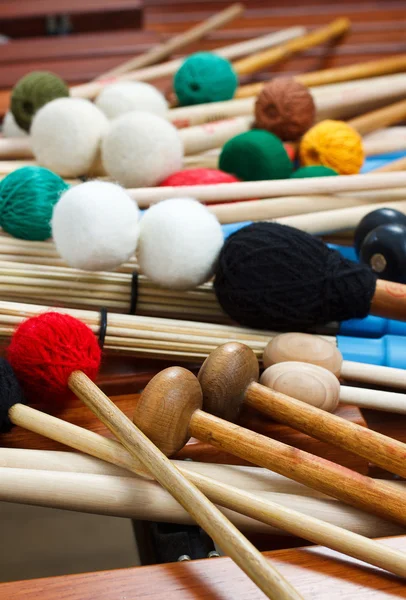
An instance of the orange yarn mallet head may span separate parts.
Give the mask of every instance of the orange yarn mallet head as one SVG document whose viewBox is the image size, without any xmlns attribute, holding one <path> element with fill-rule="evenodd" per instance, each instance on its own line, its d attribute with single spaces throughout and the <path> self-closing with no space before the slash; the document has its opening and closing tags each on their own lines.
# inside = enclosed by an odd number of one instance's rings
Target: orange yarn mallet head
<svg viewBox="0 0 406 600">
<path fill-rule="evenodd" d="M 364 161 L 364 153 L 361 136 L 355 129 L 343 121 L 326 120 L 317 124 L 306 132 L 301 141 L 299 151 L 299 157 L 302 165 L 323 165 L 333 169 L 342 175 L 347 175 L 359 173 Z"/>
</svg>

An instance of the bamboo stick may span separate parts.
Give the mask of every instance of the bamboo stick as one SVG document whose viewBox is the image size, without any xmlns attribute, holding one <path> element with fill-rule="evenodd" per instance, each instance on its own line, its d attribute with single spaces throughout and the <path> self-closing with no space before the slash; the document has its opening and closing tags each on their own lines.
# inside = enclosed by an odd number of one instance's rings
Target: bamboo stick
<svg viewBox="0 0 406 600">
<path fill-rule="evenodd" d="M 305 86 L 312 87 L 326 85 L 353 80 L 373 77 L 406 71 L 406 54 L 378 60 L 358 63 L 349 66 L 337 67 L 298 75 L 294 78 Z M 238 87 L 235 97 L 240 98 L 258 95 L 266 83 L 263 82 Z"/>
<path fill-rule="evenodd" d="M 223 10 L 211 16 L 207 19 L 187 30 L 170 38 L 166 42 L 156 45 L 146 52 L 141 55 L 137 56 L 98 76 L 96 80 L 108 79 L 117 75 L 123 74 L 158 62 L 175 52 L 188 45 L 199 40 L 212 31 L 221 27 L 240 15 L 244 12 L 245 8 L 242 3 L 234 3 Z"/>
<path fill-rule="evenodd" d="M 401 121 L 406 118 L 406 99 L 377 110 L 373 111 L 349 121 L 349 124 L 362 135 L 369 133 L 376 130 L 393 124 Z"/>
</svg>

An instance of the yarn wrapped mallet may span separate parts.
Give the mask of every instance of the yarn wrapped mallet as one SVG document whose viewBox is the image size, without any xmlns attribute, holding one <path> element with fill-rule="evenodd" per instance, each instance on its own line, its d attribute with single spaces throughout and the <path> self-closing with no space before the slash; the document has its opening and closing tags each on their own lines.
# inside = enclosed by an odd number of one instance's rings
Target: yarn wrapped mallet
<svg viewBox="0 0 406 600">
<path fill-rule="evenodd" d="M 280 600 L 303 600 L 294 590 L 227 519 L 160 451 L 114 404 L 93 382 L 91 378 L 82 370 L 82 365 L 90 369 L 90 375 L 95 377 L 100 364 L 101 353 L 96 338 L 88 327 L 76 319 L 60 314 L 56 317 L 58 324 L 50 320 L 50 313 L 27 320 L 17 329 L 8 350 L 8 358 L 12 367 L 25 388 L 47 396 L 51 388 L 54 394 L 64 396 L 71 391 L 87 405 L 121 442 L 128 452 L 141 463 L 154 477 L 191 515 L 196 521 L 229 555 L 269 598 Z M 196 409 L 201 405 L 202 395 L 200 387 L 197 381 L 189 399 Z M 87 329 L 87 334 L 83 335 L 83 328 Z M 50 383 L 49 390 L 43 387 Z"/>
<path fill-rule="evenodd" d="M 96 106 L 111 120 L 131 111 L 138 110 L 149 112 L 164 118 L 167 114 L 168 106 L 166 99 L 160 91 L 152 85 L 141 81 L 122 81 L 106 86 L 98 96 L 95 101 Z"/>
<path fill-rule="evenodd" d="M 69 96 L 69 88 L 61 78 L 54 74 L 46 71 L 35 71 L 26 75 L 19 80 L 14 87 L 11 93 L 11 110 L 17 125 L 26 131 L 30 130 L 32 121 L 37 111 L 47 103 L 55 99 Z"/>
<path fill-rule="evenodd" d="M 270 329 L 304 329 L 331 322 L 363 317 L 368 314 L 376 285 L 376 277 L 368 268 L 343 258 L 339 252 L 331 249 L 320 240 L 297 229 L 276 223 L 263 222 L 246 226 L 230 236 L 226 241 L 220 253 L 214 283 L 214 289 L 220 304 L 225 312 L 238 323 L 251 327 Z"/>
<path fill-rule="evenodd" d="M 181 105 L 189 105 L 229 100 L 233 97 L 238 85 L 238 77 L 231 64 L 227 59 L 209 52 L 199 52 L 189 56 L 183 63 L 175 75 L 173 82 L 174 90 Z"/>
<path fill-rule="evenodd" d="M 3 229 L 12 236 L 23 239 L 42 241 L 51 237 L 51 220 L 54 206 L 58 201 L 62 193 L 69 189 L 69 185 L 55 173 L 39 166 L 28 166 L 17 169 L 5 177 L 0 183 L 0 223 Z"/>
<path fill-rule="evenodd" d="M 287 141 L 294 141 L 299 138 L 313 125 L 316 111 L 313 97 L 307 88 L 293 78 L 285 77 L 278 77 L 265 85 L 258 97 L 255 106 L 255 121 L 256 127 L 272 132 L 281 139 Z"/>
</svg>

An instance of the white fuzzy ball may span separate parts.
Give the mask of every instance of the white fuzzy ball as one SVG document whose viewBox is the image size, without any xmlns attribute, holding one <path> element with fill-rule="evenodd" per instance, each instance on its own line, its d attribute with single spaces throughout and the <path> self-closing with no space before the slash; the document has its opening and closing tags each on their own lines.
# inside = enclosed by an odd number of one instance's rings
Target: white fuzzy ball
<svg viewBox="0 0 406 600">
<path fill-rule="evenodd" d="M 90 101 L 79 98 L 58 98 L 44 105 L 35 115 L 30 130 L 33 152 L 39 164 L 55 172 L 64 177 L 76 177 L 88 173 L 97 158 L 102 137 L 107 129 L 108 121 L 104 114 Z"/>
<path fill-rule="evenodd" d="M 98 181 L 91 181 L 72 187 L 62 195 L 54 209 L 52 221 L 52 231 L 57 250 L 64 260 L 72 267 L 87 270 L 112 270 L 127 260 L 134 254 L 139 234 L 139 210 L 137 205 L 129 196 L 125 190 L 116 184 Z"/>
<path fill-rule="evenodd" d="M 28 133 L 19 127 L 14 118 L 13 114 L 9 110 L 5 115 L 3 122 L 2 132 L 4 137 L 9 138 L 16 138 L 27 137 Z"/>
<path fill-rule="evenodd" d="M 153 114 L 141 111 L 135 111 L 121 116 L 112 121 L 109 129 L 102 142 L 102 161 L 106 172 L 126 188 L 150 187 L 158 184 L 168 176 L 182 168 L 183 158 L 183 145 L 176 128 L 166 120 Z"/>
<path fill-rule="evenodd" d="M 137 252 L 137 258 L 143 274 L 162 286 L 168 288 L 185 290 L 192 289 L 205 282 L 212 276 L 217 258 L 223 243 L 223 235 L 221 225 L 213 214 L 203 205 L 191 198 L 181 198 L 165 200 L 150 207 L 143 216 L 140 223 L 140 234 Z"/>
<path fill-rule="evenodd" d="M 168 108 L 167 102 L 162 93 L 150 84 L 139 81 L 123 81 L 106 86 L 99 95 L 95 102 L 96 106 L 106 115 L 108 119 L 113 119 L 126 113 L 136 110 L 150 112 L 162 117 L 166 116 Z"/>
</svg>

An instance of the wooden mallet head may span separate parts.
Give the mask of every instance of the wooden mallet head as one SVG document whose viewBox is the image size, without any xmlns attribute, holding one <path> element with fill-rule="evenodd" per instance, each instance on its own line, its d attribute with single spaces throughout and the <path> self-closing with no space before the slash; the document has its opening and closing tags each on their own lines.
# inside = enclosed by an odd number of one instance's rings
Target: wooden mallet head
<svg viewBox="0 0 406 600">
<path fill-rule="evenodd" d="M 253 351 L 246 345 L 236 342 L 229 342 L 218 347 L 210 354 L 203 364 L 199 372 L 198 377 L 203 393 L 203 403 L 204 409 L 211 414 L 232 422 L 237 420 L 243 404 L 245 392 L 249 384 L 259 379 L 259 367 L 257 359 Z"/>
<path fill-rule="evenodd" d="M 203 396 L 200 385 L 196 377 L 189 371 L 181 367 L 171 367 L 162 371 L 152 378 L 141 395 L 137 403 L 134 414 L 133 421 L 154 444 L 167 456 L 173 455 L 185 445 L 190 437 L 189 430 L 190 421 L 194 412 L 202 408 Z"/>
</svg>

